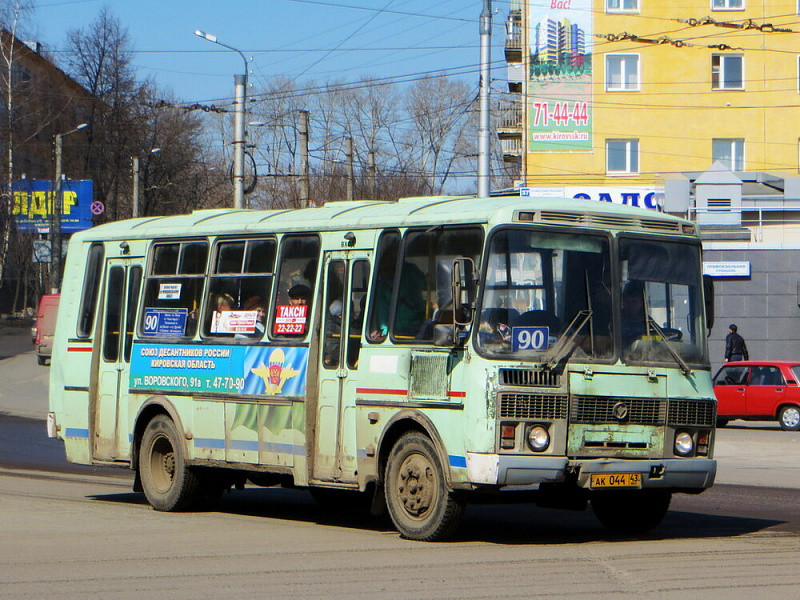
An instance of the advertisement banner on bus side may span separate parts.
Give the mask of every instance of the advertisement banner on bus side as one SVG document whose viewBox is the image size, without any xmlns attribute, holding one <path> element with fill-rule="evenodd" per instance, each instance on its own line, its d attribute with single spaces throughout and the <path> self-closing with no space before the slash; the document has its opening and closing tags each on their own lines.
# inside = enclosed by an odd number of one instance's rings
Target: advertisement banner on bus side
<svg viewBox="0 0 800 600">
<path fill-rule="evenodd" d="M 179 392 L 276 396 L 305 396 L 308 358 L 308 349 L 299 347 L 199 345 L 137 344 L 133 347 L 130 371 L 130 390 L 157 390 L 167 392 Z"/>
</svg>

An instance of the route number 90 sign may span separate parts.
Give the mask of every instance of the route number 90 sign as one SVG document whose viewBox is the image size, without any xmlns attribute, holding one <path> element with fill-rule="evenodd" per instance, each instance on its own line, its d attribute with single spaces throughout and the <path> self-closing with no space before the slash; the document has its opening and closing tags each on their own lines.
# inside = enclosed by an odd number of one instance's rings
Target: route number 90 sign
<svg viewBox="0 0 800 600">
<path fill-rule="evenodd" d="M 514 352 L 518 351 L 533 350 L 544 350 L 548 348 L 549 334 L 549 327 L 512 327 L 512 348 Z"/>
</svg>

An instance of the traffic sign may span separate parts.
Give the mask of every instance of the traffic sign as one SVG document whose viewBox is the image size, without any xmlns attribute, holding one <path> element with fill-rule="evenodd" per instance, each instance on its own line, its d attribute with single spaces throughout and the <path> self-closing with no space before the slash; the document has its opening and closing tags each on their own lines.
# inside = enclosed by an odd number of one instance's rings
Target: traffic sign
<svg viewBox="0 0 800 600">
<path fill-rule="evenodd" d="M 95 215 L 101 215 L 104 211 L 104 204 L 100 201 L 93 201 L 90 206 L 90 211 Z"/>
</svg>

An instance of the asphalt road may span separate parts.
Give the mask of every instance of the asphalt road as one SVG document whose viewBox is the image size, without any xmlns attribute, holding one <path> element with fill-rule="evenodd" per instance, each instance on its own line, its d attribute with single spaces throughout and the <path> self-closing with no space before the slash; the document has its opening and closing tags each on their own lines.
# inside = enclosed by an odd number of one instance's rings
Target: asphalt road
<svg viewBox="0 0 800 600">
<path fill-rule="evenodd" d="M 611 537 L 590 513 L 549 510 L 526 505 L 470 506 L 454 540 L 440 545 L 403 541 L 386 520 L 366 516 L 356 510 L 330 510 L 315 503 L 306 491 L 252 488 L 227 494 L 215 511 L 165 514 L 151 510 L 141 494 L 132 493 L 130 471 L 67 465 L 60 442 L 46 438 L 43 421 L 47 367 L 38 367 L 30 345 L 18 334 L 11 343 L 0 334 L 0 495 L 0 598 L 212 598 L 240 595 L 271 598 L 639 598 L 800 598 L 800 487 L 795 464 L 800 434 L 782 432 L 774 425 L 736 423 L 718 432 L 719 484 L 701 495 L 677 495 L 661 527 L 639 538 Z"/>
</svg>

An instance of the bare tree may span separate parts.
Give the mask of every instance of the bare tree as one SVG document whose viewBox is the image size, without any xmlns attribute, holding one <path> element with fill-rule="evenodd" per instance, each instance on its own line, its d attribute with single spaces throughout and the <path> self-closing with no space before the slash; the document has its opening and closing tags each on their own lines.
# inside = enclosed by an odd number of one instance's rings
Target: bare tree
<svg viewBox="0 0 800 600">
<path fill-rule="evenodd" d="M 124 206 L 123 183 L 128 180 L 130 158 L 136 147 L 135 132 L 139 124 L 136 111 L 137 101 L 146 96 L 137 82 L 131 63 L 132 49 L 127 31 L 106 6 L 100 12 L 96 20 L 83 29 L 70 30 L 67 35 L 69 51 L 68 63 L 71 73 L 93 96 L 86 135 L 87 143 L 84 155 L 85 169 L 94 180 L 95 198 L 107 204 L 103 220 L 115 220 L 129 213 L 129 207 Z"/>
<path fill-rule="evenodd" d="M 26 0 L 14 0 L 0 7 L 0 28 L 3 34 L 0 38 L 0 53 L 2 57 L 2 73 L 0 77 L 0 84 L 2 84 L 5 113 L 4 129 L 6 169 L 5 184 L 2 188 L 2 207 L 0 207 L 0 288 L 3 283 L 4 267 L 6 262 L 13 223 L 11 218 L 12 210 L 12 187 L 14 175 L 14 148 L 15 144 L 14 133 L 15 129 L 14 116 L 17 77 L 15 77 L 15 60 L 16 36 L 24 20 L 33 9 L 32 3 Z"/>
</svg>

